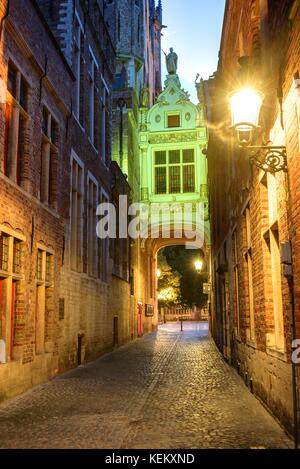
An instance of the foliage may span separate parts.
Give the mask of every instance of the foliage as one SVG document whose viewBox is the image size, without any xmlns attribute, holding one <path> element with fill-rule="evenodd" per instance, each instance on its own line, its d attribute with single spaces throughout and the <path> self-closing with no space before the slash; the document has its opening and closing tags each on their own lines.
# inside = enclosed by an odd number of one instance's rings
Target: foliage
<svg viewBox="0 0 300 469">
<path fill-rule="evenodd" d="M 158 299 L 159 307 L 168 307 L 177 305 L 181 303 L 181 299 L 180 284 L 181 277 L 179 273 L 173 270 L 167 261 L 165 256 L 161 250 L 158 256 L 158 263 L 160 271 L 160 276 L 158 279 Z"/>
<path fill-rule="evenodd" d="M 180 275 L 180 293 L 182 304 L 188 307 L 192 307 L 195 305 L 200 308 L 207 306 L 207 295 L 203 294 L 203 283 L 206 283 L 208 278 L 205 272 L 207 267 L 204 264 L 204 272 L 199 274 L 195 269 L 194 262 L 196 258 L 204 258 L 203 252 L 199 250 L 189 250 L 184 247 L 186 246 L 172 246 L 164 249 L 164 255 L 167 262 L 171 269 Z"/>
</svg>

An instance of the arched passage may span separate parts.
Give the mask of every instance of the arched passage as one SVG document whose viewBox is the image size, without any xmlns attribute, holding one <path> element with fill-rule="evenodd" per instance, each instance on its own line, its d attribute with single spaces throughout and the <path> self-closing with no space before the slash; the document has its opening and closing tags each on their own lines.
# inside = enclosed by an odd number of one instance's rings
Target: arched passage
<svg viewBox="0 0 300 469">
<path fill-rule="evenodd" d="M 158 253 L 165 248 L 173 246 L 186 246 L 186 249 L 195 251 L 195 258 L 199 256 L 199 251 L 202 251 L 205 265 L 206 264 L 208 281 L 210 283 L 211 270 L 210 255 L 210 243 L 209 228 L 207 225 L 204 236 L 202 232 L 203 242 L 198 245 L 195 244 L 192 249 L 191 241 L 194 241 L 192 236 L 195 232 L 192 230 L 185 230 L 185 235 L 180 238 L 174 236 L 174 232 L 171 231 L 172 236 L 168 238 L 163 237 L 160 232 L 161 237 L 151 238 L 149 233 L 149 238 L 143 240 L 142 248 L 147 256 L 151 261 L 150 263 L 152 272 L 151 273 L 151 278 L 153 283 L 154 299 L 154 309 L 153 326 L 157 327 L 159 321 L 158 306 L 157 283 L 157 277 L 156 273 L 158 268 Z"/>
</svg>

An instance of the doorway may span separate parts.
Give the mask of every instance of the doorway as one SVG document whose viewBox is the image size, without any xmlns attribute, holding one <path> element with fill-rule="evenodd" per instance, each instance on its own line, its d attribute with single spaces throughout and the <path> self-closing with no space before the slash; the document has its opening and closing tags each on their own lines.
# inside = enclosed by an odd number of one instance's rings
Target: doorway
<svg viewBox="0 0 300 469">
<path fill-rule="evenodd" d="M 142 337 L 143 335 L 143 305 L 142 303 L 138 303 L 138 307 L 137 324 L 137 333 L 138 337 Z"/>
<path fill-rule="evenodd" d="M 118 324 L 119 324 L 118 320 L 119 320 L 118 316 L 116 316 L 114 317 L 113 332 L 113 342 L 114 346 L 118 346 L 119 342 L 119 329 Z"/>
<path fill-rule="evenodd" d="M 84 336 L 83 334 L 79 334 L 78 337 L 78 341 L 77 358 L 77 362 L 78 366 L 82 365 L 82 356 L 83 342 Z"/>
</svg>

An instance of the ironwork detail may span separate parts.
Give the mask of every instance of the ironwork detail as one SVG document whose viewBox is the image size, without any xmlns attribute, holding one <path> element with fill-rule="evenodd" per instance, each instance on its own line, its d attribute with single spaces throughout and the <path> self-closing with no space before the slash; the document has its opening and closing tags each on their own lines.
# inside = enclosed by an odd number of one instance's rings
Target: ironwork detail
<svg viewBox="0 0 300 469">
<path fill-rule="evenodd" d="M 274 174 L 281 171 L 287 172 L 287 158 L 286 147 L 280 146 L 252 146 L 248 147 L 251 150 L 250 163 L 253 164 L 264 171 L 269 173 Z"/>
</svg>

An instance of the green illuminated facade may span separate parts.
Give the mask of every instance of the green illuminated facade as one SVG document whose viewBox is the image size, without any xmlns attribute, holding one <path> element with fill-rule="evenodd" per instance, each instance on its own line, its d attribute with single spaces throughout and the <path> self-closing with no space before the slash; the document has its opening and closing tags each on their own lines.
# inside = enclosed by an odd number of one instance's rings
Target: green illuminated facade
<svg viewBox="0 0 300 469">
<path fill-rule="evenodd" d="M 140 130 L 139 134 L 141 179 L 141 201 L 145 203 L 173 203 L 204 202 L 206 210 L 206 241 L 209 245 L 208 205 L 207 182 L 207 159 L 203 151 L 207 146 L 207 136 L 205 112 L 205 105 L 201 98 L 203 82 L 197 83 L 199 102 L 197 106 L 190 101 L 188 93 L 182 89 L 178 75 L 169 73 L 166 78 L 164 91 L 158 96 L 154 106 L 149 109 L 140 108 Z"/>
</svg>

